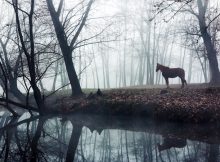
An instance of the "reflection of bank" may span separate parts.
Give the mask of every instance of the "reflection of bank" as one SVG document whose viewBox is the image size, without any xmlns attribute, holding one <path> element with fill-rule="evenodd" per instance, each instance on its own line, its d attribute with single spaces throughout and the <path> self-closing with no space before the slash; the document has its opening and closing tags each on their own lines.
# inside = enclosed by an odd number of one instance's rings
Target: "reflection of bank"
<svg viewBox="0 0 220 162">
<path fill-rule="evenodd" d="M 178 148 L 182 148 L 186 146 L 187 144 L 186 139 L 183 139 L 175 137 L 164 137 L 163 142 L 162 144 L 157 144 L 159 152 L 160 151 L 161 151 L 169 149 L 173 147 Z"/>
<path fill-rule="evenodd" d="M 14 161 L 10 159 L 20 159 L 18 161 L 45 161 L 51 161 L 56 162 L 55 158 L 59 161 L 85 161 L 104 161 L 109 158 L 112 162 L 117 156 L 117 161 L 123 161 L 125 156 L 127 161 L 131 161 L 131 159 L 136 159 L 136 161 L 154 161 L 161 158 L 159 161 L 165 161 L 169 158 L 170 161 L 189 161 L 200 161 L 219 162 L 219 134 L 220 130 L 213 126 L 208 128 L 205 124 L 201 127 L 189 124 L 185 124 L 158 122 L 144 118 L 117 117 L 109 116 L 77 115 L 70 116 L 54 117 L 55 116 L 31 119 L 19 120 L 8 117 L 6 121 L 5 116 L 0 117 L 0 126 L 5 127 L 0 129 L 0 133 L 2 133 L 0 144 L 1 148 L 7 147 L 3 150 L 2 159 L 0 156 L 0 161 L 6 159 Z M 176 149 L 177 148 L 184 148 L 182 149 Z"/>
<path fill-rule="evenodd" d="M 184 139 L 203 142 L 210 144 L 220 144 L 220 125 L 215 125 L 210 123 L 205 125 L 205 123 L 201 125 L 197 124 L 182 123 L 174 122 L 156 121 L 156 120 L 139 117 L 124 117 L 116 116 L 108 115 L 110 116 L 90 115 L 83 115 L 78 114 L 74 115 L 66 116 L 66 120 L 71 120 L 75 124 L 82 125 L 88 128 L 92 132 L 97 132 L 101 134 L 103 130 L 111 129 L 118 130 L 124 130 L 138 132 L 144 132 L 157 134 L 166 137 L 169 135 L 169 137 Z"/>
</svg>

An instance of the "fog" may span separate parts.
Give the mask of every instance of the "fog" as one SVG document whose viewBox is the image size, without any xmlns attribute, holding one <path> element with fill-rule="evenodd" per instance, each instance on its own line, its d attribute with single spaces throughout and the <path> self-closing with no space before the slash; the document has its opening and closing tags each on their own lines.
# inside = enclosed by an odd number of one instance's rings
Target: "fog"
<svg viewBox="0 0 220 162">
<path fill-rule="evenodd" d="M 0 161 L 164 161 L 219 161 L 219 154 L 220 90 L 220 72 L 219 68 L 220 40 L 220 9 L 218 0 L 92 0 L 0 0 L 0 138 L 1 154 Z"/>
<path fill-rule="evenodd" d="M 173 67 L 180 67 L 184 69 L 186 73 L 186 79 L 188 83 L 201 83 L 209 81 L 209 67 L 207 58 L 202 56 L 202 52 L 198 53 L 195 49 L 193 43 L 203 44 L 201 38 L 194 38 L 186 32 L 196 31 L 198 24 L 194 15 L 181 9 L 181 3 L 177 3 L 172 6 L 173 1 L 168 1 L 162 3 L 156 0 L 140 0 L 136 1 L 130 0 L 96 0 L 93 4 L 87 20 L 85 26 L 79 36 L 78 45 L 72 54 L 75 68 L 82 88 L 114 88 L 130 86 L 143 85 L 165 84 L 160 72 L 156 73 L 155 69 L 156 63 L 160 63 L 166 66 Z M 44 89 L 51 90 L 54 81 L 55 67 L 59 64 L 58 76 L 56 82 L 56 89 L 68 83 L 68 78 L 61 58 L 58 63 L 54 62 L 41 80 L 43 84 Z M 3 0 L 0 7 L 1 19 L 0 23 L 2 39 L 6 36 L 4 34 L 7 24 L 15 20 L 12 6 Z M 68 13 L 78 2 L 74 2 L 65 0 L 63 12 L 60 20 L 65 20 L 65 17 Z M 218 10 L 218 1 L 211 1 L 209 4 L 209 12 L 213 14 Z M 46 10 L 45 7 L 46 2 L 37 2 L 36 15 Z M 75 10 L 76 15 L 72 17 L 69 23 L 74 26 L 81 15 L 76 12 L 81 6 L 77 6 Z M 29 12 L 28 3 L 24 2 L 20 7 Z M 35 23 L 39 25 L 45 18 L 41 17 L 35 19 Z M 22 78 L 19 78 L 19 89 L 24 91 Z M 180 79 L 176 78 L 169 81 L 172 84 L 180 83 Z M 41 38 L 43 44 L 51 40 L 48 38 Z M 44 56 L 52 59 L 54 56 L 48 54 L 48 56 Z M 55 6 L 58 7 L 59 2 L 55 0 Z M 192 5 L 195 12 L 197 12 L 197 7 Z M 81 5 L 85 5 L 88 1 L 84 1 Z M 61 53 L 58 47 L 56 52 Z M 45 63 L 40 66 L 45 68 Z M 48 17 L 46 21 L 51 21 Z M 216 34 L 216 39 L 218 39 L 218 34 Z M 79 10 L 79 13 L 83 12 Z"/>
</svg>

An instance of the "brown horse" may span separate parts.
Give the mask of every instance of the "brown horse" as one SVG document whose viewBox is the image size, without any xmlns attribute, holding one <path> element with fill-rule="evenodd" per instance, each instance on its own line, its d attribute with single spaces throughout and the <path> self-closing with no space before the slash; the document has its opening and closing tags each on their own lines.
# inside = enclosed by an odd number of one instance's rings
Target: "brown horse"
<svg viewBox="0 0 220 162">
<path fill-rule="evenodd" d="M 159 69 L 162 73 L 162 74 L 166 81 L 167 88 L 169 88 L 169 82 L 168 78 L 173 78 L 178 77 L 180 78 L 182 83 L 182 87 L 180 88 L 183 88 L 185 83 L 186 86 L 187 84 L 187 83 L 185 79 L 185 73 L 184 69 L 180 68 L 170 68 L 157 63 L 156 70 L 157 73 Z"/>
</svg>

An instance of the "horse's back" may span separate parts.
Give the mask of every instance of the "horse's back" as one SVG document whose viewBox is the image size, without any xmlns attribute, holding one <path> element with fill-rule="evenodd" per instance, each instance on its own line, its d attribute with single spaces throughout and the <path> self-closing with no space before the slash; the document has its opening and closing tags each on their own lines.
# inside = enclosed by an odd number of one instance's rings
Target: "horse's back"
<svg viewBox="0 0 220 162">
<path fill-rule="evenodd" d="M 184 78 L 185 77 L 185 73 L 184 69 L 180 68 L 168 68 L 170 69 L 165 70 L 162 75 L 165 77 L 167 77 L 174 78 L 180 76 L 178 77 Z"/>
<path fill-rule="evenodd" d="M 176 71 L 180 73 L 185 73 L 184 69 L 180 68 L 170 68 L 173 69 Z"/>
</svg>

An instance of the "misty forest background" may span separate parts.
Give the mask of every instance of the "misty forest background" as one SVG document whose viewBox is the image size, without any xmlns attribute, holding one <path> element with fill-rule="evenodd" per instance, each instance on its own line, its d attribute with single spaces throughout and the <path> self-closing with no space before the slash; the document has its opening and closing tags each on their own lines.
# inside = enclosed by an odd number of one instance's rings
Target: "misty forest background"
<svg viewBox="0 0 220 162">
<path fill-rule="evenodd" d="M 7 161 L 65 161 L 72 161 L 76 160 L 87 161 L 155 161 L 162 161 L 166 160 L 171 161 L 200 161 L 206 159 L 206 161 L 219 161 L 219 127 L 215 127 L 219 122 L 220 111 L 219 89 L 215 87 L 220 85 L 219 59 L 220 45 L 220 0 L 214 0 L 0 0 L 0 142 L 2 146 L 0 159 Z M 183 90 L 173 88 L 167 92 L 161 72 L 156 73 L 156 63 L 171 67 L 180 67 L 185 69 L 188 84 L 193 83 Z M 170 84 L 180 84 L 180 78 L 170 79 Z M 165 120 L 176 122 L 166 124 Z M 117 89 L 102 91 L 111 88 L 125 88 Z M 211 88 L 205 85 L 212 85 L 216 91 Z M 216 123 L 210 126 L 205 122 Z M 180 121 L 188 124 L 178 125 Z M 198 123 L 190 126 L 190 123 Z"/>
<path fill-rule="evenodd" d="M 22 100 L 25 98 L 22 93 L 29 93 L 33 91 L 39 107 L 43 105 L 41 95 L 46 92 L 72 88 L 72 94 L 81 94 L 81 88 L 115 88 L 140 85 L 156 85 L 165 83 L 161 73 L 155 73 L 156 62 L 172 67 L 181 67 L 185 69 L 186 73 L 186 79 L 188 83 L 202 83 L 211 81 L 218 82 L 220 77 L 218 65 L 219 57 L 219 32 L 220 28 L 219 19 L 219 2 L 215 0 L 210 1 L 206 0 L 167 1 L 151 0 L 140 0 L 136 1 L 130 0 L 103 0 L 55 1 L 47 0 L 37 1 L 1 0 L 0 7 L 0 48 L 1 86 L 7 97 L 11 93 Z M 170 83 L 180 83 L 178 78 L 170 80 Z"/>
</svg>

